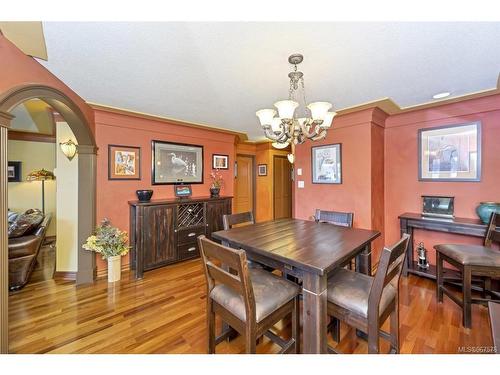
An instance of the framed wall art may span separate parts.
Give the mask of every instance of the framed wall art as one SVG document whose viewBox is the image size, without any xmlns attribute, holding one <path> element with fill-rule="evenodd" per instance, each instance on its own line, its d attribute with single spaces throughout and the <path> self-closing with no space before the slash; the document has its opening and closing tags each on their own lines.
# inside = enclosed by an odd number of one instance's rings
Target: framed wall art
<svg viewBox="0 0 500 375">
<path fill-rule="evenodd" d="M 203 146 L 159 141 L 154 140 L 152 143 L 152 185 L 165 184 L 203 184 Z"/>
<path fill-rule="evenodd" d="M 258 176 L 267 176 L 267 164 L 259 164 L 258 167 Z"/>
<path fill-rule="evenodd" d="M 481 123 L 479 121 L 462 124 L 423 129 L 418 129 L 418 150 L 419 174 L 418 176 L 420 181 L 480 181 L 481 177 Z"/>
<path fill-rule="evenodd" d="M 20 182 L 22 181 L 21 174 L 21 168 L 22 162 L 20 161 L 8 161 L 7 176 L 8 174 L 8 182 Z"/>
<path fill-rule="evenodd" d="M 108 147 L 108 180 L 141 180 L 140 154 L 140 147 L 117 145 L 110 145 Z"/>
<path fill-rule="evenodd" d="M 311 147 L 312 157 L 312 183 L 317 184 L 342 184 L 341 155 L 341 144 L 332 144 L 328 145 Z"/>
<path fill-rule="evenodd" d="M 212 168 L 215 169 L 222 169 L 226 170 L 229 169 L 229 156 L 227 155 L 213 154 L 212 157 Z"/>
</svg>

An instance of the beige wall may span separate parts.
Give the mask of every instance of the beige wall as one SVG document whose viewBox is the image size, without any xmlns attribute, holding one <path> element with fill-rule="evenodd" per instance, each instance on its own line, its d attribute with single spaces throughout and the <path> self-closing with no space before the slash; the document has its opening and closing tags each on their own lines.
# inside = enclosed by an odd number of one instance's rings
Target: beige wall
<svg viewBox="0 0 500 375">
<path fill-rule="evenodd" d="M 62 152 L 59 146 L 57 149 L 57 167 L 56 172 L 57 180 L 57 235 L 56 272 L 76 272 L 78 268 L 78 154 L 70 161 Z M 57 122 L 56 131 L 57 144 L 64 142 L 70 139 L 77 143 L 76 139 L 66 122 Z"/>
<path fill-rule="evenodd" d="M 52 143 L 8 140 L 8 161 L 22 161 L 21 172 L 23 182 L 12 182 L 8 183 L 8 201 L 9 209 L 18 212 L 23 212 L 28 209 L 33 208 L 42 209 L 41 182 L 27 182 L 26 177 L 31 171 L 43 168 L 50 171 L 54 171 L 56 164 L 56 145 Z M 56 181 L 50 180 L 45 182 L 45 211 L 52 214 L 52 220 L 48 229 L 47 236 L 56 236 Z"/>
</svg>

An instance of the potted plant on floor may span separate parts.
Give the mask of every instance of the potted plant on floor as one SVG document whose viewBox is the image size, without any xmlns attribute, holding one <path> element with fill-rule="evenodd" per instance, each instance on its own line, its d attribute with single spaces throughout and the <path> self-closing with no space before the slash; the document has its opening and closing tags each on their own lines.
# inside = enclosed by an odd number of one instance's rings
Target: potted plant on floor
<svg viewBox="0 0 500 375">
<path fill-rule="evenodd" d="M 112 282 L 119 281 L 121 277 L 121 256 L 125 255 L 129 252 L 129 247 L 127 244 L 127 233 L 115 227 L 113 227 L 108 219 L 104 219 L 96 229 L 94 234 L 87 238 L 86 242 L 83 246 L 84 249 L 101 254 L 102 258 L 108 262 L 108 282 Z"/>
</svg>

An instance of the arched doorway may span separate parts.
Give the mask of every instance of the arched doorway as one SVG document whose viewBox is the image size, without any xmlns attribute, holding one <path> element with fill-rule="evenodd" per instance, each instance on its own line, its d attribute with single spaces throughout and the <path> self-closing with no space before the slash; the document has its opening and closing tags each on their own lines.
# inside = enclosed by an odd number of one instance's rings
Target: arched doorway
<svg viewBox="0 0 500 375">
<path fill-rule="evenodd" d="M 0 95 L 0 186 L 2 191 L 0 197 L 0 254 L 2 258 L 0 265 L 0 328 L 1 332 L 0 343 L 0 352 L 7 352 L 8 348 L 8 262 L 7 235 L 6 230 L 7 194 L 7 131 L 12 117 L 9 112 L 24 101 L 36 98 L 43 100 L 55 109 L 66 121 L 76 137 L 78 145 L 78 243 L 82 244 L 94 229 L 95 223 L 96 158 L 96 145 L 89 123 L 79 107 L 67 95 L 56 89 L 48 86 L 38 85 L 24 85 L 12 89 Z M 80 245 L 78 252 L 78 268 L 76 278 L 76 284 L 92 282 L 95 277 L 95 258 L 93 253 L 83 250 Z"/>
<path fill-rule="evenodd" d="M 38 98 L 46 102 L 50 105 L 64 117 L 74 134 L 79 144 L 78 149 L 79 190 L 78 221 L 78 242 L 82 244 L 93 230 L 95 222 L 95 184 L 96 148 L 95 141 L 85 117 L 78 106 L 66 95 L 55 89 L 47 86 L 33 85 L 29 85 L 14 89 L 0 97 L 0 112 L 8 113 L 19 104 L 29 99 Z M 79 248 L 78 261 L 77 284 L 93 281 L 95 272 L 95 258 L 92 253 Z"/>
</svg>

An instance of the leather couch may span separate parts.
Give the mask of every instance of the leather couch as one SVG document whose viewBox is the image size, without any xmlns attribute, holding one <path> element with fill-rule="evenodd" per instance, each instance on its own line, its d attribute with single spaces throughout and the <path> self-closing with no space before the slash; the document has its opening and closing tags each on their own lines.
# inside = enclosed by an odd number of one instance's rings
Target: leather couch
<svg viewBox="0 0 500 375">
<path fill-rule="evenodd" d="M 17 290 L 23 288 L 29 280 L 35 266 L 40 249 L 45 239 L 47 229 L 51 219 L 51 215 L 47 214 L 37 228 L 29 234 L 14 238 L 9 238 L 8 245 L 9 271 L 9 290 Z"/>
</svg>

